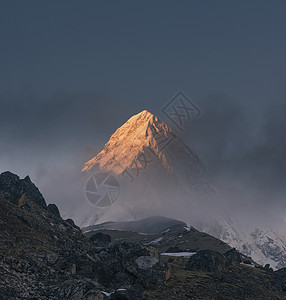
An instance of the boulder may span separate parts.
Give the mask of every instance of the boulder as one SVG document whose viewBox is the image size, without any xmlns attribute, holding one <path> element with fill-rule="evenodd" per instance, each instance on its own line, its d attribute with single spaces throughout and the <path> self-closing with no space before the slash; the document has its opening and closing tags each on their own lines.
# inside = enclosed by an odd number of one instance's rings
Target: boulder
<svg viewBox="0 0 286 300">
<path fill-rule="evenodd" d="M 154 257 L 148 256 L 139 256 L 135 261 L 138 268 L 142 270 L 146 270 L 150 269 L 158 263 L 159 263 L 159 259 Z"/>
<path fill-rule="evenodd" d="M 194 271 L 211 272 L 220 272 L 226 269 L 230 263 L 229 261 L 224 255 L 214 251 L 210 250 L 202 250 L 190 258 L 185 267 L 186 270 Z"/>
</svg>

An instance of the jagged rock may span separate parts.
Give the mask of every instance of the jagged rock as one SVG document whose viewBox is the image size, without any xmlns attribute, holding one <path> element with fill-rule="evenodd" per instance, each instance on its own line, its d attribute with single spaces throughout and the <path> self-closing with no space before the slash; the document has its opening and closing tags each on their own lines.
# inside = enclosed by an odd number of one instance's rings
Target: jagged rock
<svg viewBox="0 0 286 300">
<path fill-rule="evenodd" d="M 44 208 L 48 208 L 47 207 L 46 203 L 42 195 L 38 189 L 32 182 L 29 176 L 27 176 L 22 180 L 21 181 L 23 185 L 24 192 L 28 198 Z"/>
<path fill-rule="evenodd" d="M 224 270 L 229 264 L 229 262 L 227 258 L 223 255 L 217 252 L 210 250 L 202 250 L 190 258 L 185 267 L 185 269 L 193 271 L 214 272 L 220 272 Z"/>
<path fill-rule="evenodd" d="M 72 219 L 66 219 L 65 221 L 72 226 L 78 230 L 80 230 L 80 227 L 77 226 Z"/>
<path fill-rule="evenodd" d="M 18 176 L 8 171 L 1 174 L 0 175 L 0 195 L 12 203 L 17 205 L 19 199 L 23 193 L 23 186 L 19 177 L 20 176 Z"/>
<path fill-rule="evenodd" d="M 20 200 L 23 195 L 44 208 L 48 207 L 42 195 L 36 186 L 30 180 L 29 176 L 27 176 L 23 179 L 21 179 L 16 175 L 10 172 L 5 172 L 0 175 L 0 195 L 4 197 L 7 200 L 14 204 L 18 205 L 18 201 Z"/>
<path fill-rule="evenodd" d="M 60 213 L 58 207 L 54 204 L 50 204 L 47 206 L 47 210 L 55 216 L 61 218 Z"/>
</svg>

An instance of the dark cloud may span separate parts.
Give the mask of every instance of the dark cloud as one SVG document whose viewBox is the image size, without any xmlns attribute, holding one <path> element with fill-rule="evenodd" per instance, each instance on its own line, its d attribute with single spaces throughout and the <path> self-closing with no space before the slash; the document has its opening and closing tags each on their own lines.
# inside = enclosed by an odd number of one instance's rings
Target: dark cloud
<svg viewBox="0 0 286 300">
<path fill-rule="evenodd" d="M 84 163 L 99 151 L 115 128 L 120 126 L 136 109 L 136 105 L 127 101 L 122 106 L 122 100 L 96 93 L 67 93 L 59 92 L 49 96 L 34 95 L 30 93 L 18 95 L 4 94 L 0 95 L 0 172 L 9 170 L 18 174 L 23 177 L 28 174 L 39 186 L 49 202 L 64 203 L 71 200 L 71 186 L 77 178 Z M 77 193 L 77 197 L 82 196 Z"/>
<path fill-rule="evenodd" d="M 128 108 L 122 106 L 120 102 L 110 97 L 94 93 L 80 93 L 68 94 L 59 92 L 50 97 L 43 97 L 34 95 L 18 96 L 1 95 L 0 107 L 1 115 L 0 123 L 1 127 L 1 134 L 11 139 L 20 141 L 23 140 L 31 142 L 40 140 L 55 143 L 66 143 L 70 139 L 62 140 L 62 137 L 67 137 L 79 139 L 84 139 L 93 132 L 100 132 L 104 130 L 110 130 L 117 122 L 121 123 Z M 128 107 L 132 108 L 132 104 L 128 103 Z"/>
<path fill-rule="evenodd" d="M 212 182 L 219 186 L 233 191 L 228 196 L 227 201 L 237 201 L 241 204 L 247 203 L 253 207 L 264 206 L 265 210 L 272 209 L 284 217 L 286 206 L 285 200 L 286 184 L 285 180 L 286 168 L 286 141 L 285 136 L 286 120 L 285 115 L 286 103 L 278 100 L 271 103 L 260 103 L 254 109 L 225 95 L 218 94 L 206 97 L 199 102 L 203 112 L 201 118 L 190 122 L 185 128 L 183 137 L 197 152 L 206 165 Z"/>
<path fill-rule="evenodd" d="M 1 171 L 10 170 L 22 176 L 29 174 L 39 186 L 49 202 L 56 202 L 63 210 L 67 210 L 67 205 L 78 202 L 83 196 L 83 183 L 79 174 L 83 163 L 98 153 L 101 148 L 112 133 L 131 116 L 142 109 L 138 104 L 127 99 L 118 100 L 108 96 L 95 93 L 75 93 L 71 94 L 59 92 L 49 97 L 34 95 L 1 95 L 0 108 L 0 167 Z M 253 205 L 262 204 L 267 210 L 271 206 L 278 214 L 283 214 L 286 207 L 284 203 L 285 188 L 286 154 L 285 130 L 286 120 L 284 114 L 286 107 L 286 103 L 277 101 L 254 109 L 224 94 L 215 94 L 199 99 L 197 103 L 203 111 L 203 115 L 198 119 L 186 124 L 182 137 L 185 142 L 197 152 L 207 167 L 210 179 L 213 183 L 232 193 L 227 192 L 228 202 L 252 203 Z M 157 115 L 161 112 L 152 112 Z"/>
</svg>

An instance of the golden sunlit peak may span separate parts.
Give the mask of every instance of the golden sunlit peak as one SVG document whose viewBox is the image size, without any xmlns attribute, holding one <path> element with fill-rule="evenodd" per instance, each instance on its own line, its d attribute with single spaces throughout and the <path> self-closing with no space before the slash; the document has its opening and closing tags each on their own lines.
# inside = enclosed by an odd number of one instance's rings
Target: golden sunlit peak
<svg viewBox="0 0 286 300">
<path fill-rule="evenodd" d="M 154 115 L 147 110 L 144 110 L 142 111 L 136 115 L 134 116 L 140 117 L 144 117 L 149 118 L 150 117 L 154 117 Z"/>
</svg>

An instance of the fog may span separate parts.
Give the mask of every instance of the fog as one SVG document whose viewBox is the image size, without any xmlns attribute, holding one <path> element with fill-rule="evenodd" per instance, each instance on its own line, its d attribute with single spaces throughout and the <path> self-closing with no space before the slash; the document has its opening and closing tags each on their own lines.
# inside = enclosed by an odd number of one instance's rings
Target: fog
<svg viewBox="0 0 286 300">
<path fill-rule="evenodd" d="M 84 163 L 96 155 L 103 147 L 112 133 L 130 117 L 146 107 L 129 99 L 118 99 L 95 93 L 76 93 L 70 94 L 62 92 L 51 96 L 33 95 L 1 95 L 0 108 L 0 171 L 11 171 L 22 177 L 29 175 L 41 191 L 48 203 L 56 203 L 64 216 L 76 215 L 76 209 L 87 205 L 84 193 L 84 188 L 87 178 L 80 173 Z M 210 94 L 195 100 L 203 112 L 202 117 L 184 123 L 184 132 L 176 132 L 190 148 L 198 154 L 206 168 L 210 183 L 218 192 L 222 209 L 242 214 L 248 221 L 258 216 L 280 217 L 284 218 L 286 213 L 285 190 L 286 152 L 285 134 L 286 122 L 285 115 L 286 103 L 283 99 L 257 105 L 248 105 L 223 94 Z M 150 111 L 166 122 L 161 111 Z M 200 202 L 203 210 L 211 209 L 206 203 Z M 165 103 L 158 103 L 162 108 Z"/>
<path fill-rule="evenodd" d="M 286 42 L 284 38 L 286 1 L 237 1 L 233 3 L 224 0 L 182 1 L 178 4 L 173 1 L 157 1 L 156 5 L 150 2 L 142 3 L 131 1 L 116 3 L 88 1 L 84 6 L 75 1 L 47 1 L 43 4 L 14 0 L 3 3 L 0 13 L 1 64 L 0 81 L 0 172 L 8 170 L 23 177 L 28 174 L 42 192 L 47 202 L 57 204 L 63 216 L 77 215 L 77 210 L 87 204 L 84 194 L 84 188 L 87 178 L 81 174 L 82 165 L 99 152 L 114 131 L 133 115 L 145 109 L 167 122 L 162 109 L 178 91 L 182 90 L 202 110 L 200 118 L 184 123 L 182 133 L 168 123 L 187 145 L 195 151 L 205 165 L 210 183 L 217 192 L 220 203 L 216 208 L 238 213 L 250 221 L 265 215 L 285 218 L 285 172 L 286 168 L 285 121 L 286 96 L 285 85 L 285 60 Z M 200 201 L 201 210 L 213 210 L 206 202 Z"/>
</svg>

